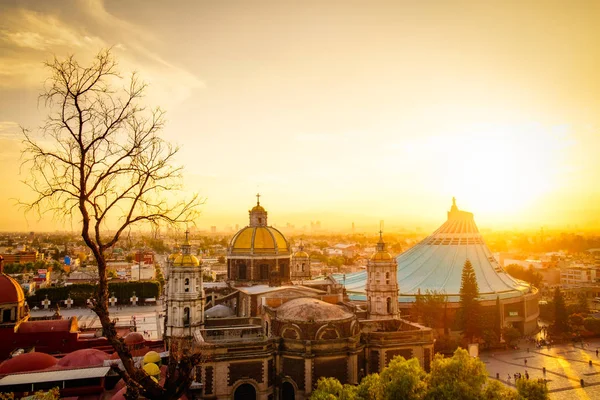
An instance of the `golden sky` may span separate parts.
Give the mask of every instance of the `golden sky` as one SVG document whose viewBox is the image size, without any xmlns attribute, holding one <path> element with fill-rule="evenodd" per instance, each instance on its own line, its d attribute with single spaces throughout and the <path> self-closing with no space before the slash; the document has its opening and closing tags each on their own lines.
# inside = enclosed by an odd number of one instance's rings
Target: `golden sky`
<svg viewBox="0 0 600 400">
<path fill-rule="evenodd" d="M 351 222 L 374 231 L 382 218 L 390 228 L 441 225 L 455 195 L 459 207 L 473 212 L 479 225 L 486 228 L 575 227 L 599 226 L 600 202 L 600 2 L 590 1 L 282 1 L 228 1 L 66 0 L 62 1 L 0 1 L 0 166 L 3 195 L 0 199 L 0 230 L 52 229 L 52 219 L 26 221 L 13 200 L 27 195 L 27 188 L 19 182 L 19 124 L 31 128 L 39 126 L 47 110 L 37 100 L 46 72 L 41 64 L 55 54 L 86 58 L 111 45 L 123 71 L 137 70 L 151 86 L 146 102 L 163 107 L 168 113 L 164 138 L 182 146 L 178 161 L 185 166 L 187 188 L 207 198 L 198 226 L 247 224 L 247 212 L 259 190 L 272 223 L 302 226 L 319 219 L 325 227 L 349 227 Z"/>
</svg>

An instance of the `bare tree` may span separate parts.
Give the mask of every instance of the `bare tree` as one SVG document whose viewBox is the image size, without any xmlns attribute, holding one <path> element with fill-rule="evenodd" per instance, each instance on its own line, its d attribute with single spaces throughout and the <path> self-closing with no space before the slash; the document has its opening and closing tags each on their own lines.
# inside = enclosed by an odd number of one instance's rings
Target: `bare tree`
<svg viewBox="0 0 600 400">
<path fill-rule="evenodd" d="M 187 200 L 180 200 L 176 192 L 181 189 L 181 168 L 173 166 L 173 159 L 178 150 L 158 136 L 164 124 L 164 113 L 159 109 L 147 110 L 139 104 L 146 88 L 134 72 L 129 79 L 123 79 L 117 70 L 117 63 L 109 49 L 100 52 L 89 66 L 82 66 L 72 56 L 63 60 L 56 59 L 45 64 L 51 72 L 40 97 L 50 110 L 38 137 L 23 128 L 25 149 L 23 167 L 31 170 L 26 182 L 37 196 L 34 201 L 25 204 L 27 211 L 52 214 L 81 225 L 81 234 L 85 243 L 91 250 L 98 266 L 99 279 L 98 292 L 92 308 L 100 319 L 104 334 L 121 359 L 125 370 L 121 373 L 127 384 L 127 398 L 137 398 L 138 393 L 152 399 L 178 399 L 190 384 L 193 368 L 199 360 L 199 354 L 171 352 L 165 386 L 161 387 L 141 369 L 136 368 L 131 354 L 118 334 L 109 316 L 108 303 L 109 295 L 106 268 L 106 251 L 116 244 L 123 233 L 136 225 L 165 223 L 169 224 L 190 223 L 197 217 L 200 200 L 196 195 Z"/>
</svg>

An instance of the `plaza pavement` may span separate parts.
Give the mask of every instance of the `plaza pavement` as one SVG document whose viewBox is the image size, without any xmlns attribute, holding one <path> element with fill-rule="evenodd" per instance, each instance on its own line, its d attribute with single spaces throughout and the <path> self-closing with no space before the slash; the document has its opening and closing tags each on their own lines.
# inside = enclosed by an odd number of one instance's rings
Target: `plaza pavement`
<svg viewBox="0 0 600 400">
<path fill-rule="evenodd" d="M 570 344 L 554 345 L 550 348 L 546 347 L 538 349 L 532 343 L 521 342 L 518 350 L 487 352 L 481 354 L 480 359 L 485 363 L 490 378 L 496 379 L 498 373 L 502 383 L 515 387 L 514 373 L 521 373 L 524 378 L 526 370 L 531 379 L 546 378 L 551 400 L 575 399 L 595 399 L 600 400 L 600 358 L 596 356 L 596 349 L 600 349 L 600 340 L 596 340 L 587 341 L 583 347 L 579 344 Z M 510 381 L 506 380 L 508 374 L 512 375 Z M 581 378 L 584 382 L 583 389 L 580 383 Z M 546 369 L 545 375 L 542 368 Z"/>
<path fill-rule="evenodd" d="M 117 319 L 116 323 L 117 327 L 126 327 L 133 326 L 133 319 L 135 316 L 135 323 L 138 332 L 142 333 L 147 332 L 146 339 L 161 339 L 162 335 L 164 319 L 162 316 L 162 305 L 158 304 L 154 306 L 137 306 L 109 307 L 109 311 L 112 319 Z M 76 308 L 61 308 L 60 312 L 63 317 L 69 318 L 76 315 L 80 329 L 99 329 L 101 326 L 99 319 L 94 312 L 87 308 L 78 307 Z M 46 310 L 30 310 L 31 317 L 51 316 L 56 312 L 52 309 Z"/>
</svg>

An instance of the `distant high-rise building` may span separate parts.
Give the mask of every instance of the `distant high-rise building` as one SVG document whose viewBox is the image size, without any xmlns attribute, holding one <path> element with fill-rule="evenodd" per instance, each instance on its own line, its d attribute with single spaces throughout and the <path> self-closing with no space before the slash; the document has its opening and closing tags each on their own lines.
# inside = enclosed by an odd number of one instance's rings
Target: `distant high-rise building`
<svg viewBox="0 0 600 400">
<path fill-rule="evenodd" d="M 216 233 L 217 231 L 217 227 L 215 226 L 211 226 L 210 231 L 211 229 L 211 233 Z"/>
</svg>

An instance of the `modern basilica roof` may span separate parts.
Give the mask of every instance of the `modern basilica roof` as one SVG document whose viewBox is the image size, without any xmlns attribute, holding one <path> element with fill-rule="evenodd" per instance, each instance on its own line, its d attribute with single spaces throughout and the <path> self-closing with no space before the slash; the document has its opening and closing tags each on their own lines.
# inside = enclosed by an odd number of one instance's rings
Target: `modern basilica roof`
<svg viewBox="0 0 600 400">
<path fill-rule="evenodd" d="M 397 257 L 397 265 L 400 302 L 413 302 L 419 291 L 424 294 L 428 289 L 446 293 L 451 303 L 459 301 L 462 271 L 465 261 L 469 259 L 475 271 L 481 300 L 491 300 L 517 297 L 531 291 L 529 284 L 512 277 L 505 272 L 494 258 L 478 230 L 472 213 L 459 210 L 454 200 L 446 222 L 432 234 L 413 247 Z M 366 271 L 344 275 L 335 273 L 334 278 L 340 283 L 344 285 L 351 300 L 365 300 Z"/>
</svg>

